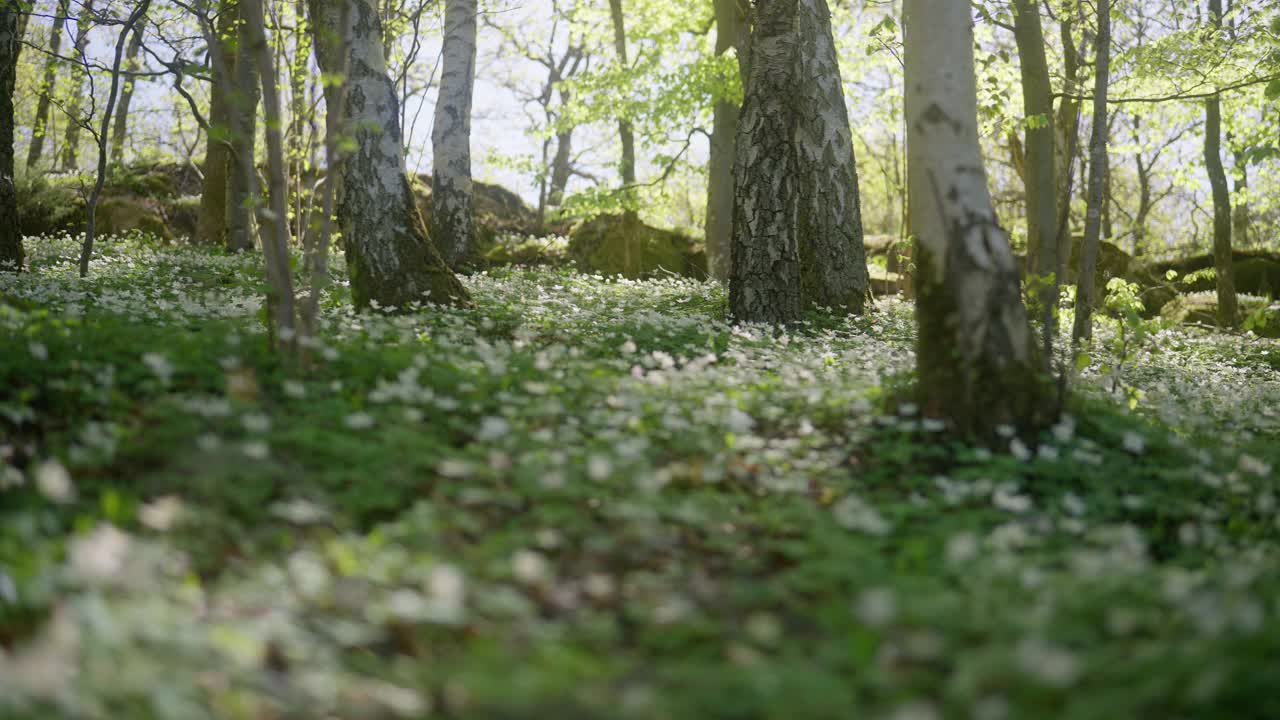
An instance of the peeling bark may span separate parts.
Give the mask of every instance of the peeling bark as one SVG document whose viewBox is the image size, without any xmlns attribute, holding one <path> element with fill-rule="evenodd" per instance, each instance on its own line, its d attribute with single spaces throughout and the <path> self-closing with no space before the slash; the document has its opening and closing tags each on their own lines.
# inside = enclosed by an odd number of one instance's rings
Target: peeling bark
<svg viewBox="0 0 1280 720">
<path fill-rule="evenodd" d="M 329 112 L 342 112 L 341 125 L 349 130 L 356 147 L 332 172 L 337 194 L 335 212 L 347 260 L 354 303 L 361 309 L 376 305 L 406 309 L 411 303 L 428 302 L 455 304 L 468 302 L 467 292 L 427 238 L 425 227 L 416 207 L 405 170 L 398 97 L 387 73 L 383 52 L 381 22 L 376 7 L 368 0 L 352 0 L 349 54 L 344 64 L 342 42 L 333 29 L 339 27 L 343 0 L 309 0 L 318 63 L 325 73 L 340 73 L 347 67 L 343 99 L 334 87 L 325 88 Z"/>
<path fill-rule="evenodd" d="M 973 30 L 968 4 L 907 0 L 905 7 L 905 97 L 908 134 L 908 170 L 912 228 L 917 237 L 918 396 L 927 416 L 948 418 L 961 436 L 991 439 L 1000 424 L 1026 431 L 1034 428 L 1042 416 L 1040 384 L 1036 376 L 1031 332 L 1020 297 L 1018 268 L 1004 232 L 997 223 L 986 180 L 977 130 L 976 86 L 973 66 Z"/>
<path fill-rule="evenodd" d="M 471 115 L 476 63 L 477 0 L 448 0 L 446 7 L 441 78 L 432 133 L 433 159 L 431 237 L 447 263 L 454 269 L 462 267 L 468 260 L 474 246 L 474 218 L 470 147 Z"/>
</svg>

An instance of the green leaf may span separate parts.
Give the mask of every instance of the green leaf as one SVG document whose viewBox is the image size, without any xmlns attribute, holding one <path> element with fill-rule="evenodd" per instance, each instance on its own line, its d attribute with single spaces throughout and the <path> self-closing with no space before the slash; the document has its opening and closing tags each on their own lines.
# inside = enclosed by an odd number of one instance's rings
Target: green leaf
<svg viewBox="0 0 1280 720">
<path fill-rule="evenodd" d="M 1280 79 L 1276 79 L 1269 83 L 1265 90 L 1265 97 L 1268 99 L 1273 99 L 1280 98 Z"/>
<path fill-rule="evenodd" d="M 1091 364 L 1092 360 L 1090 354 L 1086 352 L 1080 352 L 1076 358 L 1075 365 L 1077 370 L 1083 370 Z"/>
</svg>

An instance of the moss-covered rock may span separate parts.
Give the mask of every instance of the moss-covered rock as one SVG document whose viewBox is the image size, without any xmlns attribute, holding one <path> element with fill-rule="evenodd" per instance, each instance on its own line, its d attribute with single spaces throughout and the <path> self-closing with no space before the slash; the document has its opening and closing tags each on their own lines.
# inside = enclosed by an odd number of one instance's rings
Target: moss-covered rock
<svg viewBox="0 0 1280 720">
<path fill-rule="evenodd" d="M 523 202 L 520 196 L 500 186 L 481 182 L 473 182 L 475 223 L 475 245 L 471 254 L 474 262 L 494 264 L 488 258 L 499 243 L 499 238 L 507 236 L 521 236 L 534 237 L 546 235 L 549 229 L 539 226 L 536 212 Z M 412 185 L 417 205 L 425 223 L 429 228 L 433 204 L 431 193 L 431 176 L 422 174 L 413 178 Z"/>
<path fill-rule="evenodd" d="M 144 233 L 165 240 L 173 240 L 173 234 L 164 214 L 161 201 L 149 197 L 133 196 L 106 197 L 99 201 L 96 224 L 96 232 L 100 235 L 120 235 L 136 232 Z"/>
<path fill-rule="evenodd" d="M 1163 306 L 1160 312 L 1161 317 L 1174 324 L 1193 323 L 1211 326 L 1216 325 L 1217 297 L 1215 291 L 1202 291 L 1178 295 Z M 1251 315 L 1257 315 L 1261 322 L 1250 323 L 1252 331 L 1261 336 L 1273 338 L 1280 337 L 1280 306 L 1273 305 L 1268 298 L 1247 294 L 1238 294 L 1238 300 L 1241 319 L 1239 324 L 1243 326 Z"/>
<path fill-rule="evenodd" d="M 705 251 L 691 238 L 678 232 L 660 229 L 641 223 L 637 227 L 635 241 L 640 252 L 631 272 L 627 272 L 625 240 L 622 215 L 605 215 L 579 224 L 570 232 L 568 252 L 580 269 L 608 275 L 626 275 L 632 277 L 648 277 L 664 272 L 701 279 L 706 277 L 707 270 Z"/>
</svg>

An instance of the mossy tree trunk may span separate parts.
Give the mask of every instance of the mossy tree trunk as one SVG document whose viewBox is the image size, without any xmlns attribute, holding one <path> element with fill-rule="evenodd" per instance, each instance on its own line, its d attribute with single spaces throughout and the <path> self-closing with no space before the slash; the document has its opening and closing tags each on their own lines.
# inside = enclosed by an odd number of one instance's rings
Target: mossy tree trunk
<svg viewBox="0 0 1280 720">
<path fill-rule="evenodd" d="M 1073 340 L 1086 340 L 1092 337 L 1092 315 L 1096 291 L 1095 280 L 1104 207 L 1107 197 L 1106 189 L 1109 160 L 1107 146 L 1109 133 L 1107 99 L 1108 93 L 1111 37 L 1110 26 L 1110 0 L 1097 0 L 1097 25 L 1092 117 L 1086 196 L 1086 216 L 1077 286 Z"/>
<path fill-rule="evenodd" d="M 20 16 L 21 12 L 17 0 L 0 0 L 0 270 L 18 271 L 22 270 L 24 259 L 23 248 L 17 213 L 17 199 L 14 178 L 14 112 L 13 95 L 16 82 L 18 58 L 21 46 Z"/>
<path fill-rule="evenodd" d="M 739 119 L 740 105 L 725 98 L 719 98 L 713 107 L 713 127 L 710 139 L 708 166 L 707 204 L 705 223 L 705 242 L 709 274 L 720 282 L 727 282 L 731 269 L 732 221 L 734 194 L 734 151 Z M 744 0 L 715 0 L 716 42 L 715 49 L 716 55 L 723 55 L 732 49 L 737 52 L 739 72 L 745 81 L 745 66 L 749 28 Z"/>
<path fill-rule="evenodd" d="M 796 0 L 759 0 L 750 45 L 749 69 L 736 139 L 735 177 L 731 261 L 729 288 L 731 314 L 737 322 L 791 323 L 800 319 L 803 311 L 800 253 L 796 233 L 799 182 L 792 145 L 795 123 L 792 95 L 797 80 L 799 41 L 794 29 Z"/>
<path fill-rule="evenodd" d="M 917 238 L 917 358 L 919 399 L 926 416 L 946 418 L 961 436 L 990 439 L 1001 424 L 1027 431 L 1036 425 L 1042 402 L 1030 329 L 1020 295 L 1018 267 L 1005 233 L 997 224 L 986 180 L 977 128 L 976 86 L 973 59 L 973 29 L 968 2 L 905 1 L 905 105 L 908 134 L 908 170 L 912 228 Z"/>
<path fill-rule="evenodd" d="M 252 205 L 258 201 L 253 192 L 255 172 L 257 114 L 261 92 L 254 60 L 247 50 L 251 45 L 248 27 L 247 8 L 244 0 L 239 0 L 234 4 L 235 22 L 235 52 L 230 54 L 233 61 L 229 72 L 232 79 L 229 97 L 230 141 L 230 167 L 227 174 L 226 210 L 227 214 L 225 245 L 229 252 L 242 252 L 254 249 L 253 216 Z"/>
<path fill-rule="evenodd" d="M 225 39 L 234 31 L 235 14 L 224 1 L 214 32 L 215 39 L 210 44 L 210 51 L 217 54 L 217 59 L 212 64 L 212 84 L 201 197 L 201 208 L 196 230 L 197 242 L 208 245 L 222 244 L 226 236 L 228 211 L 227 204 L 228 176 L 231 160 L 231 144 L 230 74 L 231 58 Z"/>
<path fill-rule="evenodd" d="M 441 78 L 432 133 L 433 161 L 431 228 L 430 236 L 448 264 L 456 270 L 466 263 L 474 249 L 474 217 L 470 146 L 471 116 L 475 74 L 477 26 L 477 0 L 448 0 L 446 5 Z"/>
<path fill-rule="evenodd" d="M 352 17 L 347 62 L 343 62 L 343 43 L 335 29 L 339 27 L 343 0 L 309 0 L 318 64 L 325 73 L 336 74 L 347 68 L 343 99 L 334 87 L 325 88 L 330 112 L 341 112 L 342 126 L 350 131 L 355 147 L 331 173 L 336 182 L 336 217 L 348 263 L 353 299 L 357 307 L 405 308 L 417 302 L 466 303 L 468 294 L 428 238 L 406 175 L 398 98 L 387 72 L 383 53 L 381 21 L 376 6 L 369 0 L 351 0 Z"/>
<path fill-rule="evenodd" d="M 39 89 L 31 140 L 26 161 L 27 173 L 35 172 L 43 154 L 49 129 L 52 100 L 57 79 L 57 72 L 66 17 L 69 12 L 69 0 L 59 0 L 52 23 L 48 48 L 49 53 L 45 60 L 44 72 Z"/>
<path fill-rule="evenodd" d="M 1211 189 L 1214 209 L 1213 226 L 1213 251 L 1215 263 L 1217 299 L 1217 322 L 1220 327 L 1234 327 L 1238 315 L 1237 298 L 1234 284 L 1232 254 L 1232 216 L 1230 192 L 1221 156 L 1221 97 L 1216 94 L 1205 100 L 1205 127 L 1204 156 Z M 1222 31 L 1222 0 L 1209 0 L 1208 6 L 1210 21 L 1217 35 Z"/>
</svg>

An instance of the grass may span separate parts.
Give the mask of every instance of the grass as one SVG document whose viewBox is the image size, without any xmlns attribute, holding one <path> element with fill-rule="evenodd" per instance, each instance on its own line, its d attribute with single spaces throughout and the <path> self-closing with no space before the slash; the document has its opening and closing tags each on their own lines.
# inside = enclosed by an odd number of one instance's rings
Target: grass
<svg viewBox="0 0 1280 720">
<path fill-rule="evenodd" d="M 256 261 L 119 240 L 104 242 L 90 281 L 74 280 L 72 238 L 29 239 L 34 273 L 0 278 L 0 428 L 6 463 L 0 494 L 0 716 L 146 718 L 381 717 L 546 718 L 1265 718 L 1280 714 L 1273 688 L 1280 682 L 1280 517 L 1277 512 L 1280 346 L 1275 341 L 1164 328 L 1112 357 L 1109 328 L 1077 380 L 1068 417 L 1035 443 L 996 453 L 948 442 L 909 405 L 888 404 L 889 389 L 910 380 L 914 326 L 908 305 L 886 300 L 867 318 L 818 317 L 792 333 L 727 325 L 721 288 L 685 280 L 623 282 L 550 269 L 497 271 L 468 279 L 476 307 L 395 317 L 350 313 L 341 279 L 326 303 L 318 367 L 303 375 L 266 352 Z"/>
</svg>

